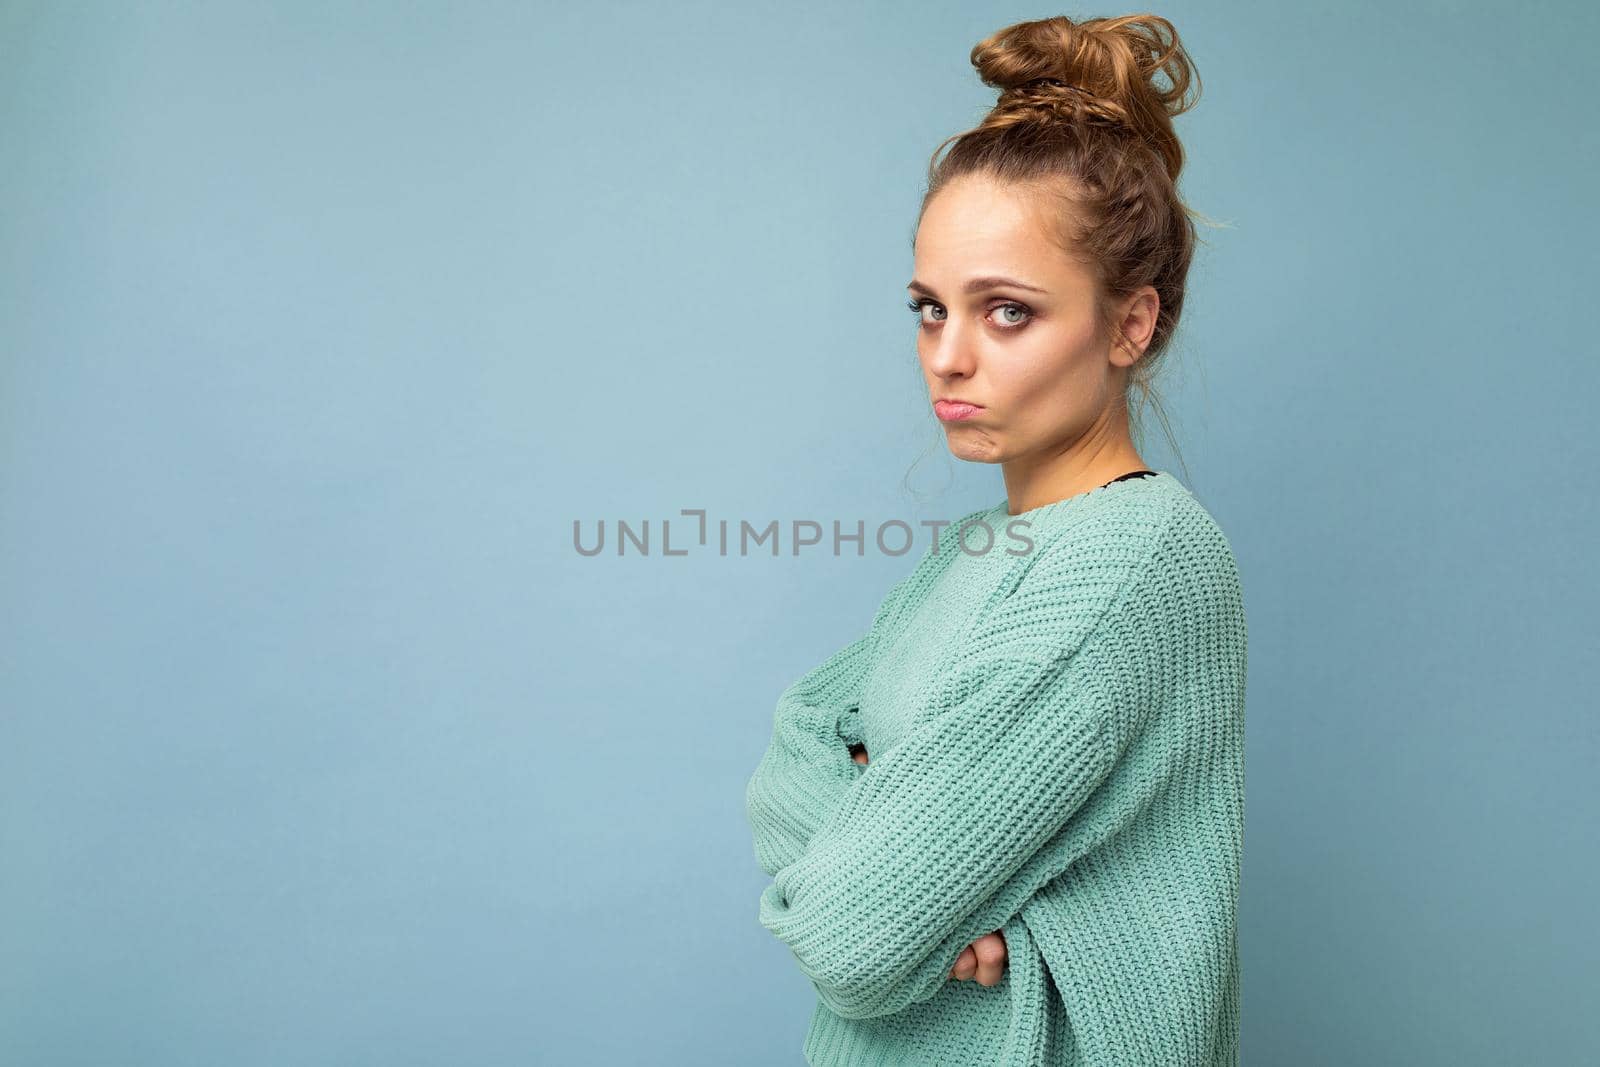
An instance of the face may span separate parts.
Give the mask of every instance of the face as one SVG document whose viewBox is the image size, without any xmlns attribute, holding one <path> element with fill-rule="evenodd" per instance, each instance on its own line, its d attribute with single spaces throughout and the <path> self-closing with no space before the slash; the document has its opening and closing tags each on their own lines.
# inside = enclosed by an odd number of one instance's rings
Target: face
<svg viewBox="0 0 1600 1067">
<path fill-rule="evenodd" d="M 914 279 L 908 290 L 919 314 L 917 348 L 929 394 L 953 455 L 978 462 L 1006 462 L 1058 455 L 1105 424 L 1122 405 L 1122 386 L 1132 356 L 1105 336 L 1095 317 L 1095 280 L 1088 268 L 1068 257 L 1048 235 L 1050 225 L 1040 206 L 1023 194 L 986 178 L 968 176 L 946 186 L 928 203 L 915 238 Z M 1142 351 L 1138 311 L 1122 327 Z M 975 409 L 945 404 L 946 400 L 969 402 Z"/>
</svg>

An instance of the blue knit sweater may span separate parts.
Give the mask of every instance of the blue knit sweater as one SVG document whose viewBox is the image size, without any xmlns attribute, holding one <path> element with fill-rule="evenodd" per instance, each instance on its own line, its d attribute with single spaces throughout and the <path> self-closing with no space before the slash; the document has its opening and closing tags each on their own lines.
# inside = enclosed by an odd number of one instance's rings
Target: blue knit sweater
<svg viewBox="0 0 1600 1067">
<path fill-rule="evenodd" d="M 773 879 L 760 896 L 759 921 L 787 945 L 819 995 L 802 1051 L 811 1067 L 1078 1065 L 1181 1067 L 1238 1063 L 1239 979 L 1235 921 L 1242 840 L 1246 629 L 1239 575 L 1228 542 L 1207 511 L 1174 476 L 1163 473 L 1119 481 L 1013 516 L 1004 503 L 957 519 L 883 601 L 869 631 L 794 682 L 778 699 L 772 739 L 745 791 L 757 862 Z M 992 988 L 947 976 L 969 942 L 1000 929 L 1009 953 L 1004 978 Z M 846 746 L 865 743 L 871 763 L 856 764 Z"/>
</svg>

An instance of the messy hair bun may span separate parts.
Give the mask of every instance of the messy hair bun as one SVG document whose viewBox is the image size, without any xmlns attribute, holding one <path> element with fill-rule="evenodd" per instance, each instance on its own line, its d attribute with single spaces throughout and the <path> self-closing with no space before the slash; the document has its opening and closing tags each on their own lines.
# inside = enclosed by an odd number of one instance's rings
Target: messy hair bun
<svg viewBox="0 0 1600 1067">
<path fill-rule="evenodd" d="M 1140 139 L 1160 154 L 1169 178 L 1176 182 L 1184 156 L 1171 120 L 1194 105 L 1187 92 L 1199 80 L 1169 21 L 1156 15 L 1089 20 L 1077 25 L 1065 16 L 1020 23 L 992 35 L 972 49 L 971 61 L 984 83 L 1002 91 L 989 123 L 1050 119 L 1119 128 Z M 1152 80 L 1157 73 L 1165 74 L 1168 85 L 1160 86 Z"/>
<path fill-rule="evenodd" d="M 1193 107 L 1198 97 L 1198 76 L 1170 21 L 1153 14 L 1075 21 L 1063 16 L 1017 23 L 1000 30 L 973 47 L 970 59 L 984 83 L 1000 91 L 995 105 L 977 127 L 945 139 L 933 153 L 922 211 L 945 184 L 970 173 L 1048 193 L 1063 250 L 1091 266 L 1101 282 L 1099 313 L 1112 341 L 1132 349 L 1114 322 L 1117 299 L 1148 285 L 1157 291 L 1160 306 L 1154 333 L 1130 371 L 1129 383 L 1151 402 L 1150 378 L 1178 323 L 1196 235 L 1193 215 L 1175 188 L 1185 157 L 1171 119 Z M 1129 413 L 1135 436 L 1139 431 L 1139 409 Z"/>
</svg>

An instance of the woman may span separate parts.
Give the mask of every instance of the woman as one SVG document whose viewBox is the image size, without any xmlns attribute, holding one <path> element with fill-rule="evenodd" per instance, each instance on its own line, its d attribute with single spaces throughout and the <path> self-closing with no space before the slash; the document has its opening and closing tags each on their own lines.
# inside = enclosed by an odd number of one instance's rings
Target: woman
<svg viewBox="0 0 1600 1067">
<path fill-rule="evenodd" d="M 979 44 L 971 57 L 984 81 L 1002 91 L 993 112 L 932 165 L 914 244 L 918 352 L 933 408 L 955 456 L 1001 466 L 1007 500 L 955 522 L 880 605 L 869 631 L 790 686 L 779 698 L 772 740 L 746 790 L 758 861 L 774 879 L 760 897 L 760 922 L 788 944 L 819 995 L 803 1050 L 809 1064 L 1003 1064 L 1208 1065 L 1237 1063 L 1239 981 L 1235 925 L 1242 829 L 1246 630 L 1240 581 L 1228 542 L 1205 509 L 1173 475 L 1146 468 L 1130 436 L 1129 390 L 1143 389 L 1179 318 L 1195 228 L 1174 187 L 1183 156 L 1170 120 L 1183 110 L 1193 71 L 1168 21 L 1149 15 L 1079 23 L 1061 17 L 1013 25 Z"/>
</svg>

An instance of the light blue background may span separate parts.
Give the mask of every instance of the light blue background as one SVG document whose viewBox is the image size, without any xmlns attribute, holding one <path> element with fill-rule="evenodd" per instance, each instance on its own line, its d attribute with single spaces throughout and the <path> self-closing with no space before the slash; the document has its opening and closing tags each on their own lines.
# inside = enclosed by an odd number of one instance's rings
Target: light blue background
<svg viewBox="0 0 1600 1067">
<path fill-rule="evenodd" d="M 1056 11 L 986 4 L 258 5 L 3 2 L 0 23 L 0 1063 L 22 1065 L 796 1064 L 813 993 L 787 951 L 755 921 L 760 887 L 742 800 L 782 686 L 856 635 L 911 556 L 854 555 L 579 557 L 572 521 L 663 519 L 691 507 L 734 521 L 945 518 L 1004 499 L 998 470 L 953 462 L 926 407 L 903 290 L 927 154 L 993 103 L 967 64 L 971 45 L 1003 25 Z M 1151 427 L 1145 459 L 1182 477 L 1228 533 L 1242 570 L 1251 632 L 1247 843 L 1242 900 L 1245 1062 L 1252 1065 L 1579 1063 L 1598 1046 L 1600 815 L 1596 714 L 1595 179 L 1591 6 L 1178 4 L 1164 6 L 1198 64 L 1205 91 L 1178 126 L 1190 154 L 1183 191 L 1210 218 L 1165 388 L 1183 465 Z"/>
</svg>

